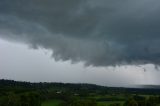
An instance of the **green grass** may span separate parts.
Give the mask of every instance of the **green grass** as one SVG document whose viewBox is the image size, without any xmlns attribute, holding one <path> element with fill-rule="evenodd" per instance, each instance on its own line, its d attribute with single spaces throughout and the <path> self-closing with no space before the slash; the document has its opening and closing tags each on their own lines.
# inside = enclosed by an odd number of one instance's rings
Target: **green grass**
<svg viewBox="0 0 160 106">
<path fill-rule="evenodd" d="M 122 106 L 123 106 L 124 101 L 106 101 L 102 102 L 98 102 L 98 106 L 102 106 L 100 105 L 105 106 L 109 106 L 111 104 L 116 103 L 120 103 L 121 105 Z"/>
<path fill-rule="evenodd" d="M 59 106 L 57 105 L 63 101 L 57 100 L 48 100 L 50 101 L 46 101 L 42 103 L 42 106 Z M 98 102 L 98 106 L 108 106 L 113 103 L 120 103 L 121 105 L 125 102 L 121 101 L 105 101 L 103 102 Z"/>
<path fill-rule="evenodd" d="M 58 100 L 48 100 L 50 101 L 46 101 L 42 103 L 42 106 L 58 106 L 58 104 L 62 101 Z"/>
</svg>

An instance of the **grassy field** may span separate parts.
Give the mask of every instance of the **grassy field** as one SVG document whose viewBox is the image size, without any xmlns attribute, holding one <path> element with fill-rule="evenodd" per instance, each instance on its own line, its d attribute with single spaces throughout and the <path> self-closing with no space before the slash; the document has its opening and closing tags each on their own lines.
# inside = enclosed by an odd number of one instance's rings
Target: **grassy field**
<svg viewBox="0 0 160 106">
<path fill-rule="evenodd" d="M 62 101 L 58 100 L 48 100 L 50 101 L 46 101 L 42 103 L 42 106 L 58 106 L 58 104 Z"/>
<path fill-rule="evenodd" d="M 120 103 L 121 105 L 125 102 L 121 101 L 105 101 L 103 102 L 98 102 L 98 106 L 102 106 L 101 105 L 105 106 L 109 106 L 111 104 L 116 103 Z"/>
<path fill-rule="evenodd" d="M 62 101 L 58 100 L 50 100 L 48 101 L 44 102 L 43 101 L 42 106 L 58 106 L 58 104 Z M 106 101 L 102 102 L 98 102 L 98 106 L 103 106 L 101 105 L 105 106 L 109 106 L 110 104 L 117 103 L 123 104 L 125 102 L 121 101 Z"/>
</svg>

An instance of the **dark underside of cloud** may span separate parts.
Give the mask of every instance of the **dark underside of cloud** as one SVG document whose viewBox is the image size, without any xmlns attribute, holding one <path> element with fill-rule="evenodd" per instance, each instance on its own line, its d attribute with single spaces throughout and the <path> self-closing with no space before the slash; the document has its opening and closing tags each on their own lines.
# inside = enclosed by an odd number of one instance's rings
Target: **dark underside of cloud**
<svg viewBox="0 0 160 106">
<path fill-rule="evenodd" d="M 35 48 L 40 47 L 52 50 L 53 52 L 53 57 L 57 60 L 72 60 L 70 61 L 75 62 L 84 61 L 87 65 L 102 66 L 118 65 L 129 64 L 143 64 L 150 63 L 160 65 L 160 1 L 158 0 L 91 0 L 0 0 L 0 38 L 25 43 Z"/>
</svg>

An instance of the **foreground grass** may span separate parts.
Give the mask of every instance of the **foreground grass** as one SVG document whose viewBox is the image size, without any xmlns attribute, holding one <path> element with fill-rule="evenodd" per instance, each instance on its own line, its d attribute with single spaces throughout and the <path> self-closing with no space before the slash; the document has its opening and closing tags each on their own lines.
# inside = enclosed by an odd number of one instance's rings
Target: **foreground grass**
<svg viewBox="0 0 160 106">
<path fill-rule="evenodd" d="M 42 103 L 42 106 L 58 106 L 59 102 L 60 103 L 62 102 L 59 100 L 48 100 L 50 101 L 46 101 Z"/>
<path fill-rule="evenodd" d="M 124 101 L 105 101 L 103 102 L 98 102 L 98 106 L 109 106 L 110 104 L 119 103 L 122 105 L 123 105 Z"/>
<path fill-rule="evenodd" d="M 42 103 L 42 106 L 59 106 L 57 105 L 63 101 L 57 100 L 48 100 L 50 101 L 46 101 Z M 125 102 L 121 101 L 106 101 L 102 102 L 98 102 L 98 106 L 109 106 L 111 104 L 116 103 L 120 103 L 121 105 Z"/>
</svg>

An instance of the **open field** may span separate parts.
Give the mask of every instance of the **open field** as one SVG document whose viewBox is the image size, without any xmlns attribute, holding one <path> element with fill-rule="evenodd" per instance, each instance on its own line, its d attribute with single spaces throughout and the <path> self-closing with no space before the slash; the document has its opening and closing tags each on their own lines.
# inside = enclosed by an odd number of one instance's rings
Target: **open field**
<svg viewBox="0 0 160 106">
<path fill-rule="evenodd" d="M 105 101 L 103 102 L 98 102 L 98 106 L 109 106 L 111 104 L 115 104 L 116 103 L 121 104 L 121 106 L 123 105 L 124 101 Z"/>
<path fill-rule="evenodd" d="M 44 102 L 43 101 L 42 106 L 58 106 L 58 104 L 62 101 L 58 100 L 49 100 Z"/>
<path fill-rule="evenodd" d="M 110 106 L 108 105 L 118 103 L 122 105 L 123 105 L 124 101 L 102 101 L 104 102 L 100 102 L 96 103 L 99 105 L 97 106 Z M 42 106 L 58 106 L 61 101 L 59 100 L 48 100 L 50 101 L 46 101 L 42 103 Z"/>
</svg>

